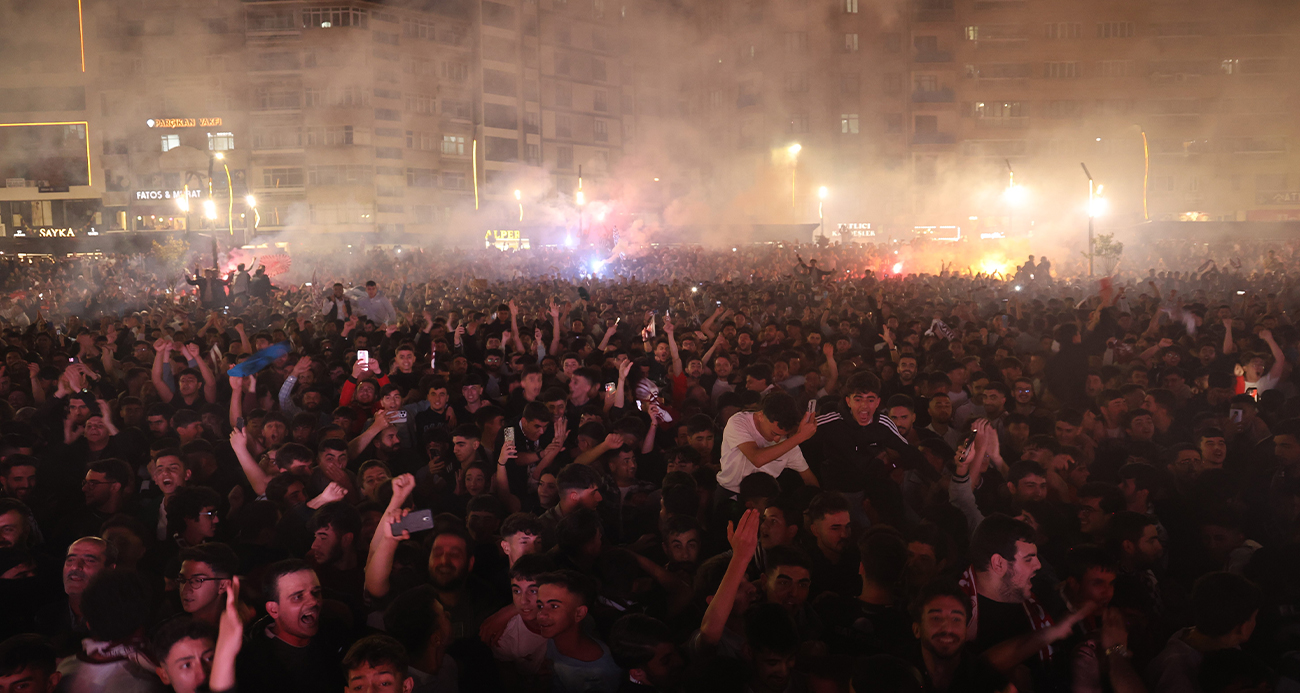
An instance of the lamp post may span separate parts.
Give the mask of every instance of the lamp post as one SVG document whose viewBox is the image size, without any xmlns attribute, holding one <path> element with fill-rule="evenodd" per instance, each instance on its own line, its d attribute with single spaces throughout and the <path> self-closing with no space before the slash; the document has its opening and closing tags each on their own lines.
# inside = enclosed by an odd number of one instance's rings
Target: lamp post
<svg viewBox="0 0 1300 693">
<path fill-rule="evenodd" d="M 185 229 L 187 233 L 191 230 L 190 208 L 189 195 L 189 187 L 187 182 L 182 191 L 182 196 L 176 200 L 177 206 L 185 215 Z"/>
<path fill-rule="evenodd" d="M 1016 207 L 1023 204 L 1027 196 L 1027 192 L 1024 187 L 1015 183 L 1014 176 L 1014 172 L 1008 159 L 1006 163 L 1009 175 L 1007 188 L 1004 190 L 1003 197 L 1008 206 L 1009 211 L 1008 228 L 1008 235 L 1014 232 L 1014 212 Z"/>
<path fill-rule="evenodd" d="M 519 219 L 522 223 L 523 217 L 522 194 L 521 190 L 517 189 L 514 192 L 514 196 L 518 203 L 519 211 Z"/>
<path fill-rule="evenodd" d="M 1086 165 L 1081 161 L 1081 166 L 1089 182 L 1088 219 L 1088 276 L 1092 278 L 1094 269 L 1094 251 L 1095 247 L 1094 236 L 1094 221 L 1096 217 L 1104 213 L 1106 208 L 1106 200 L 1101 195 L 1103 186 L 1095 184 L 1092 176 Z"/>
<path fill-rule="evenodd" d="M 586 202 L 585 194 L 583 190 L 582 168 L 579 164 L 578 175 L 578 187 L 575 193 L 575 202 L 579 209 L 579 239 L 581 240 L 583 236 L 583 208 Z"/>
<path fill-rule="evenodd" d="M 255 237 L 260 221 L 260 214 L 257 209 L 257 202 L 255 196 L 251 194 L 245 196 L 246 207 L 254 213 L 253 228 L 253 234 Z M 246 243 L 249 239 L 247 237 L 245 241 Z"/>
<path fill-rule="evenodd" d="M 797 158 L 802 148 L 799 143 L 795 143 L 786 148 L 792 160 L 791 179 L 791 194 L 792 210 L 796 209 L 796 188 L 797 166 Z"/>
<path fill-rule="evenodd" d="M 828 189 L 826 186 L 822 186 L 818 189 L 819 207 L 819 232 L 822 237 L 826 237 L 824 225 L 824 202 L 828 196 Z"/>
</svg>

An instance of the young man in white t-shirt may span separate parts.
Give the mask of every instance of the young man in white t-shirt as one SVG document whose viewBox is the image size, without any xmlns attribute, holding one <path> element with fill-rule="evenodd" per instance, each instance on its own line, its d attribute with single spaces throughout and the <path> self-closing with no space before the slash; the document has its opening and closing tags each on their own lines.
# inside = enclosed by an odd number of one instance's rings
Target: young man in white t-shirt
<svg viewBox="0 0 1300 693">
<path fill-rule="evenodd" d="M 540 635 L 537 623 L 537 577 L 554 569 L 553 563 L 543 554 L 525 554 L 516 560 L 510 569 L 510 581 L 513 601 L 517 612 L 508 622 L 501 635 L 491 646 L 495 660 L 515 665 L 518 676 L 526 678 L 536 675 L 546 658 L 547 638 Z"/>
<path fill-rule="evenodd" d="M 724 430 L 721 457 L 721 469 L 717 476 L 720 493 L 732 498 L 738 494 L 741 480 L 750 474 L 761 471 L 775 477 L 788 468 L 798 472 L 806 484 L 819 487 L 819 482 L 807 464 L 798 445 L 814 436 L 817 427 L 814 413 L 799 411 L 794 399 L 783 391 L 773 390 L 762 397 L 759 411 L 737 413 L 730 418 Z"/>
</svg>

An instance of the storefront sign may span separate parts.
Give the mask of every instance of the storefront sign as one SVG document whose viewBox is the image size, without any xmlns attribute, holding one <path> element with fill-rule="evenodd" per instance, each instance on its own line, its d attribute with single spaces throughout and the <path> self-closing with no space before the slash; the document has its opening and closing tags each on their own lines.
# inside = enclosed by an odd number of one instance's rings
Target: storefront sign
<svg viewBox="0 0 1300 693">
<path fill-rule="evenodd" d="M 508 249 L 525 249 L 529 248 L 529 240 L 522 238 L 520 230 L 488 230 L 485 234 L 485 239 L 486 245 L 498 248 L 503 250 Z"/>
<path fill-rule="evenodd" d="M 28 229 L 18 228 L 14 230 L 13 238 L 77 238 L 77 231 L 72 228 L 40 227 L 34 227 Z"/>
<path fill-rule="evenodd" d="M 181 198 L 185 195 L 185 190 L 143 190 L 135 192 L 135 201 L 168 200 Z M 201 197 L 201 190 L 198 189 L 188 190 L 189 197 L 193 199 L 197 199 Z"/>
<path fill-rule="evenodd" d="M 1276 192 L 1256 192 L 1256 204 L 1261 204 L 1265 205 L 1272 204 L 1279 205 L 1300 203 L 1300 191 L 1280 191 Z"/>
<path fill-rule="evenodd" d="M 151 128 L 166 128 L 170 129 L 181 128 L 206 127 L 215 127 L 223 125 L 223 119 L 220 117 L 202 117 L 200 118 L 170 118 L 148 119 L 145 124 Z"/>
<path fill-rule="evenodd" d="M 840 223 L 838 226 L 838 234 L 842 236 L 848 236 L 856 238 L 876 237 L 876 232 L 870 223 Z"/>
</svg>

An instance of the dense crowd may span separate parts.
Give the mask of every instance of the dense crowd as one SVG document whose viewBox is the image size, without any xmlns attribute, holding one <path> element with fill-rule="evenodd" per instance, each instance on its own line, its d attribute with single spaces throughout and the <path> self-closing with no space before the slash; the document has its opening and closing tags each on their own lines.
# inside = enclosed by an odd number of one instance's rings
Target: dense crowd
<svg viewBox="0 0 1300 693">
<path fill-rule="evenodd" d="M 900 273 L 890 248 L 765 245 L 717 249 L 393 251 L 296 258 L 292 273 L 270 277 L 254 262 L 176 271 L 156 256 L 0 260 L 0 692 L 305 691 L 711 691 L 1115 691 L 1119 693 L 1297 690 L 1300 676 L 1300 446 L 1296 259 L 1281 247 L 1102 279 L 1055 276 L 1049 260 L 1031 258 L 993 276 L 949 267 L 935 274 Z"/>
</svg>

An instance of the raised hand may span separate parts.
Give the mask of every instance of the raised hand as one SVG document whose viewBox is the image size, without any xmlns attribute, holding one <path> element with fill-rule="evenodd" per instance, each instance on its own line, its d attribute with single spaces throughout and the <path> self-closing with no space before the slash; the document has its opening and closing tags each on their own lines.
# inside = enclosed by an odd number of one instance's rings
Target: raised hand
<svg viewBox="0 0 1300 693">
<path fill-rule="evenodd" d="M 733 555 L 747 563 L 754 556 L 758 543 L 758 533 L 760 522 L 760 515 L 756 509 L 748 509 L 744 513 L 738 523 L 728 523 L 727 532 L 727 539 L 733 551 Z"/>
</svg>

